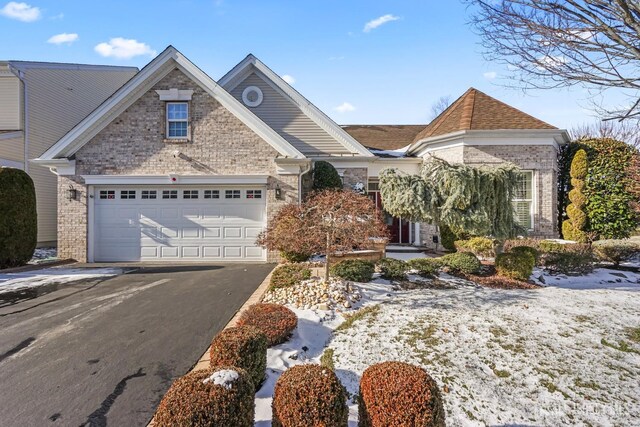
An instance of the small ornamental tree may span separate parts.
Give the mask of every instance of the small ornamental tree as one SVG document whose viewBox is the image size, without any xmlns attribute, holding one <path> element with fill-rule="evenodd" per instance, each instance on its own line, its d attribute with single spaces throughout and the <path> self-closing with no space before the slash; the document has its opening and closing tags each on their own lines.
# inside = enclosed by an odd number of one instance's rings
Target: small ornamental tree
<svg viewBox="0 0 640 427">
<path fill-rule="evenodd" d="M 265 231 L 258 238 L 257 243 L 270 250 L 303 252 L 308 253 L 323 253 L 327 255 L 327 261 L 325 269 L 325 280 L 329 279 L 329 256 L 338 252 L 344 252 L 371 247 L 373 238 L 387 237 L 387 228 L 374 204 L 368 197 L 348 191 L 339 191 L 325 190 L 311 195 L 303 204 L 288 204 L 279 211 Z"/>
<path fill-rule="evenodd" d="M 32 179 L 27 173 L 19 169 L 0 167 L 0 269 L 24 265 L 32 258 L 37 242 L 37 219 L 35 187 Z"/>
<path fill-rule="evenodd" d="M 333 189 L 338 190 L 343 188 L 343 183 L 337 171 L 333 165 L 325 161 L 318 161 L 314 163 L 313 178 L 313 190 L 318 191 L 329 189 Z"/>
<path fill-rule="evenodd" d="M 587 220 L 587 215 L 585 211 L 586 203 L 586 198 L 584 192 L 588 170 L 587 154 L 585 150 L 581 149 L 576 152 L 571 163 L 570 173 L 572 189 L 569 193 L 569 199 L 571 202 L 566 208 L 566 212 L 568 219 L 563 222 L 562 227 L 562 234 L 565 239 L 574 240 L 580 242 L 585 242 L 587 238 L 586 230 Z"/>
</svg>

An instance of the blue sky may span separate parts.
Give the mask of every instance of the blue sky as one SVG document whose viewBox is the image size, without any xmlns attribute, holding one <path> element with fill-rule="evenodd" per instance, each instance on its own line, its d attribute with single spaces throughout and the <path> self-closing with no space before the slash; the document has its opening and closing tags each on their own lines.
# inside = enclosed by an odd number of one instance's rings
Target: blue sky
<svg viewBox="0 0 640 427">
<path fill-rule="evenodd" d="M 584 89 L 523 92 L 502 87 L 499 81 L 510 73 L 506 67 L 483 60 L 476 37 L 467 24 L 469 10 L 457 0 L 374 1 L 324 0 L 303 1 L 227 0 L 88 1 L 38 0 L 12 2 L 0 1 L 0 59 L 6 59 L 143 66 L 171 43 L 216 80 L 249 53 L 256 55 L 277 73 L 293 77 L 293 86 L 340 124 L 401 124 L 428 123 L 432 104 L 442 96 L 456 98 L 472 86 L 554 125 L 565 128 L 595 120 L 589 108 L 589 95 Z"/>
</svg>

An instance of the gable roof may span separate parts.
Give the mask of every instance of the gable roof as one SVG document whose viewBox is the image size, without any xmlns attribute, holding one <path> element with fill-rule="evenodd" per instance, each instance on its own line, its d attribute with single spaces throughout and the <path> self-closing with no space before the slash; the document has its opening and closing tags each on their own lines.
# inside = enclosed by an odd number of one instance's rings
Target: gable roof
<svg viewBox="0 0 640 427">
<path fill-rule="evenodd" d="M 433 137 L 466 130 L 520 130 L 557 129 L 557 128 L 504 103 L 474 88 L 470 88 L 436 118 L 423 130 L 415 136 L 414 142 Z"/>
<path fill-rule="evenodd" d="M 252 71 L 257 70 L 263 74 L 273 85 L 276 88 L 308 117 L 327 133 L 334 138 L 350 152 L 361 156 L 372 157 L 373 155 L 363 146 L 336 123 L 279 76 L 278 74 L 274 72 L 254 55 L 250 54 L 245 58 L 219 80 L 218 83 L 228 91 L 230 92 L 242 82 Z"/>
<path fill-rule="evenodd" d="M 418 133 L 425 129 L 426 125 L 343 125 L 342 128 L 354 138 L 367 148 L 377 150 L 395 150 L 406 147 L 413 142 Z"/>
<path fill-rule="evenodd" d="M 89 141 L 127 108 L 149 90 L 160 80 L 175 68 L 179 69 L 200 86 L 240 120 L 285 157 L 294 158 L 305 158 L 305 156 L 292 146 L 194 64 L 172 46 L 168 47 L 149 63 L 138 73 L 37 159 L 33 161 L 46 165 L 48 161 L 65 157 L 70 157 Z"/>
</svg>

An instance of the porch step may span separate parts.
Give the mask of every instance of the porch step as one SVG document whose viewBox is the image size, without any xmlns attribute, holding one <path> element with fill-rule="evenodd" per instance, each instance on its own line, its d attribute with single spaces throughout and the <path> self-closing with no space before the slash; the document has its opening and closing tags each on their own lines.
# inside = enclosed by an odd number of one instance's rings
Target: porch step
<svg viewBox="0 0 640 427">
<path fill-rule="evenodd" d="M 420 253 L 425 252 L 428 248 L 424 247 L 410 246 L 406 246 L 388 245 L 386 248 L 386 253 Z"/>
</svg>

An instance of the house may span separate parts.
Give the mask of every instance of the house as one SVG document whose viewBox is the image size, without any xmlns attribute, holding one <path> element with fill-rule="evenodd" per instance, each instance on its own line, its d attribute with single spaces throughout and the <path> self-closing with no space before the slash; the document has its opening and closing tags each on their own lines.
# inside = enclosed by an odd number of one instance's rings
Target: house
<svg viewBox="0 0 640 427">
<path fill-rule="evenodd" d="M 138 68 L 20 61 L 0 61 L 0 165 L 22 169 L 29 173 L 35 184 L 37 205 L 39 246 L 55 245 L 57 233 L 56 203 L 57 199 L 57 177 L 45 168 L 30 165 L 28 160 L 40 156 L 81 120 L 128 80 L 137 73 Z"/>
<path fill-rule="evenodd" d="M 85 261 L 275 261 L 279 256 L 255 245 L 255 239 L 282 205 L 299 201 L 310 188 L 312 165 L 317 160 L 330 161 L 340 173 L 346 188 L 365 184 L 375 198 L 378 173 L 389 166 L 417 174 L 425 158 L 432 153 L 454 161 L 477 164 L 513 161 L 531 173 L 524 174 L 520 210 L 529 209 L 533 234 L 554 236 L 555 189 L 552 180 L 556 170 L 556 150 L 567 138 L 567 134 L 472 89 L 428 126 L 339 126 L 251 54 L 216 82 L 172 46 L 167 48 L 34 162 L 52 169 L 58 176 L 59 256 Z M 388 218 L 398 223 L 397 242 L 421 245 L 432 241 L 436 231 L 429 226 Z"/>
</svg>

